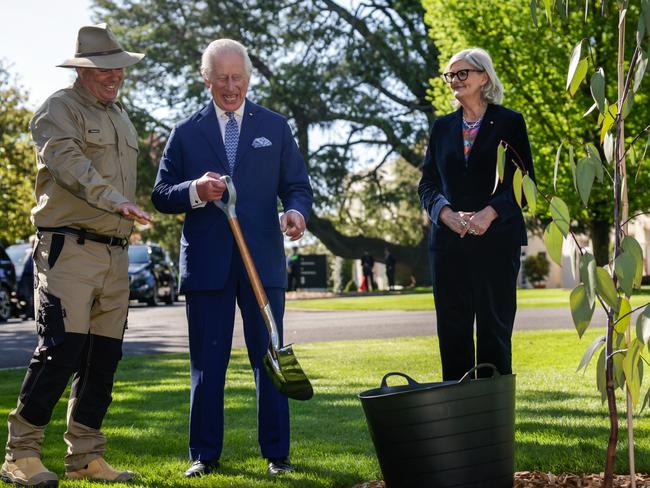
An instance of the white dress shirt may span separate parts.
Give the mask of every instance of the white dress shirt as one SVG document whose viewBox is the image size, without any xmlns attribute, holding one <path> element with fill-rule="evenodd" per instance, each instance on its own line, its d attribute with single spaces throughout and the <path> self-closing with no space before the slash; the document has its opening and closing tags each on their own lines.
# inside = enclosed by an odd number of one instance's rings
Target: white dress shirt
<svg viewBox="0 0 650 488">
<path fill-rule="evenodd" d="M 225 127 L 229 117 L 226 115 L 226 111 L 219 107 L 213 100 L 213 105 L 215 109 L 222 139 L 225 145 Z M 199 208 L 203 207 L 208 203 L 203 201 L 199 198 L 197 188 L 196 189 L 197 180 L 194 180 L 191 184 L 189 190 L 189 195 L 192 207 L 193 208 Z M 238 130 L 240 133 L 243 117 L 245 102 L 241 104 L 239 108 L 234 111 L 235 117 L 234 117 L 237 124 Z"/>
</svg>

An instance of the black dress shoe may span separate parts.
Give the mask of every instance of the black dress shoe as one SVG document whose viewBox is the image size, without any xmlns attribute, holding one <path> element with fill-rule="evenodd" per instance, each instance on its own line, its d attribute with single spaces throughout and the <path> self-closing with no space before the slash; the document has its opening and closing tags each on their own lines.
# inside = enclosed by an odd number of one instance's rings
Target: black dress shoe
<svg viewBox="0 0 650 488">
<path fill-rule="evenodd" d="M 268 458 L 268 473 L 273 476 L 278 475 L 285 473 L 293 472 L 294 468 L 290 461 L 289 457 L 282 457 L 278 458 Z"/>
<path fill-rule="evenodd" d="M 201 460 L 197 460 L 193 461 L 189 468 L 184 472 L 184 477 L 198 477 L 209 474 L 217 470 L 219 466 L 219 460 L 217 459 L 209 461 Z"/>
</svg>

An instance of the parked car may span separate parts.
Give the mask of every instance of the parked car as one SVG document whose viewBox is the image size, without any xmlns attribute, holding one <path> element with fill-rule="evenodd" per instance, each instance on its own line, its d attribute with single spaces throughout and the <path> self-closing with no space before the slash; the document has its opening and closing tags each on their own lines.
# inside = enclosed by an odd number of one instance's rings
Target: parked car
<svg viewBox="0 0 650 488">
<path fill-rule="evenodd" d="M 21 316 L 25 319 L 34 318 L 34 292 L 33 269 L 33 263 L 28 263 L 32 256 L 32 245 L 29 243 L 19 243 L 7 247 L 6 252 L 14 265 L 16 278 L 16 288 L 13 300 L 13 308 L 12 312 L 14 316 Z M 25 275 L 24 270 L 27 270 L 28 275 Z"/>
<path fill-rule="evenodd" d="M 14 296 L 16 287 L 16 275 L 14 265 L 3 247 L 0 245 L 0 322 L 6 322 L 12 315 L 12 296 Z"/>
<path fill-rule="evenodd" d="M 154 244 L 137 244 L 129 246 L 129 267 L 130 299 L 145 302 L 151 306 L 156 306 L 161 300 L 168 304 L 173 304 L 177 299 L 177 290 L 178 282 L 176 269 L 168 254 L 161 246 Z"/>
</svg>

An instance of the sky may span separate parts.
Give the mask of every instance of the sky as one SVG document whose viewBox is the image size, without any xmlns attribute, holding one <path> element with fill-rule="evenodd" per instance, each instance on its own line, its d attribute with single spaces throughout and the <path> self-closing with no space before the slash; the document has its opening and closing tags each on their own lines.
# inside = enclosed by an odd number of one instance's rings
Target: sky
<svg viewBox="0 0 650 488">
<path fill-rule="evenodd" d="M 0 31 L 0 59 L 23 90 L 29 92 L 28 108 L 35 109 L 53 92 L 70 84 L 74 78 L 74 70 L 66 68 L 56 68 L 57 64 L 74 55 L 77 32 L 81 26 L 91 24 L 90 0 L 0 0 L 0 16 L 2 20 Z"/>
</svg>

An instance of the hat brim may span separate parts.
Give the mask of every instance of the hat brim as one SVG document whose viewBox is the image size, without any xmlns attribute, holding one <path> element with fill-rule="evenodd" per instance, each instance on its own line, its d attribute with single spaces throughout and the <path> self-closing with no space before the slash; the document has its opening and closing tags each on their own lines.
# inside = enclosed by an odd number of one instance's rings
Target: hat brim
<svg viewBox="0 0 650 488">
<path fill-rule="evenodd" d="M 73 68 L 81 67 L 84 68 L 117 69 L 131 66 L 142 60 L 145 55 L 141 53 L 133 53 L 131 52 L 124 51 L 114 54 L 97 56 L 81 57 L 77 57 L 66 60 L 56 67 Z"/>
</svg>

